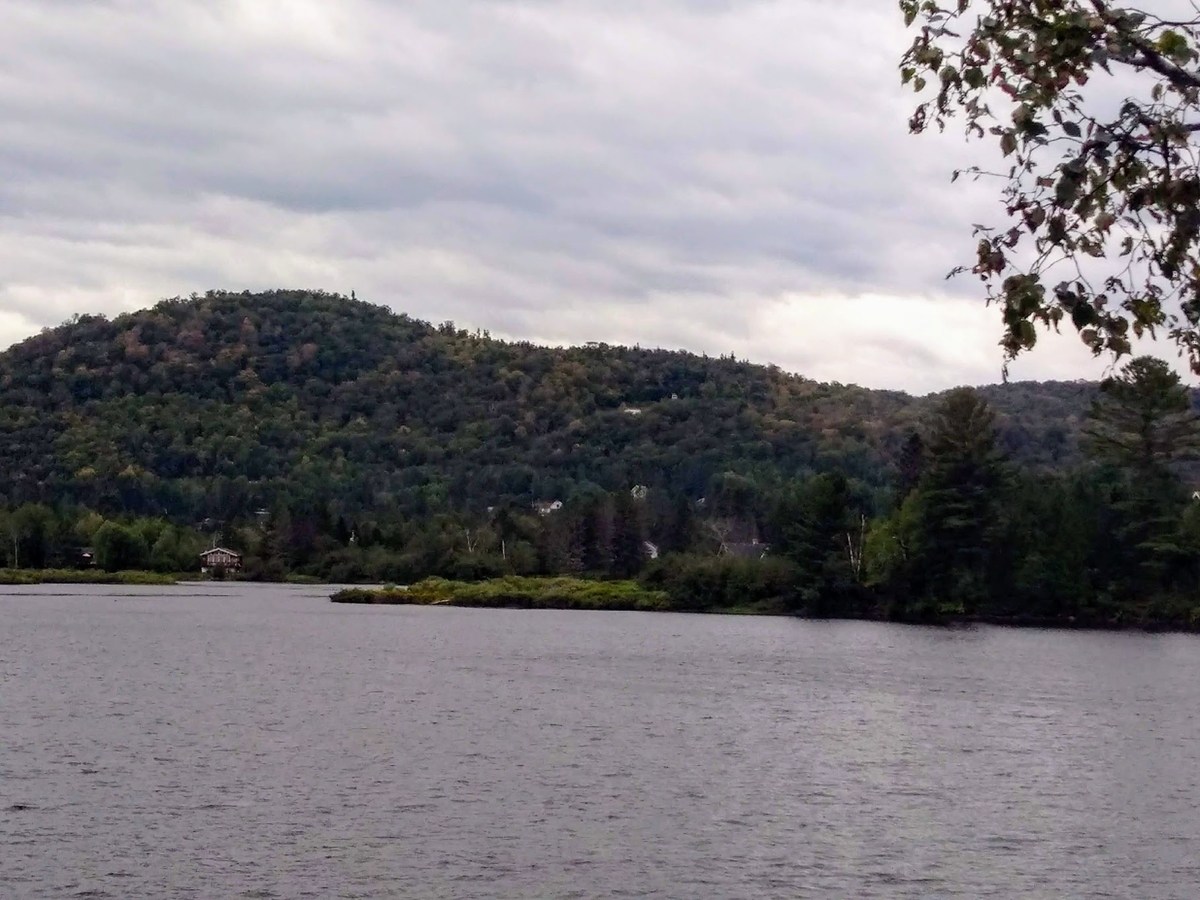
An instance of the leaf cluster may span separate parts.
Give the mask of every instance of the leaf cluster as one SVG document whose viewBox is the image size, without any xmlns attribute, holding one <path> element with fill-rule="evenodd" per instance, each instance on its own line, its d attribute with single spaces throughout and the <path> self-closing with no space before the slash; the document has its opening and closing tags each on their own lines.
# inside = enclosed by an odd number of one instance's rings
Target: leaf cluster
<svg viewBox="0 0 1200 900">
<path fill-rule="evenodd" d="M 1200 126 L 1200 14 L 1176 20 L 1104 0 L 963 0 L 947 5 L 929 0 L 900 0 L 905 21 L 918 31 L 901 64 L 902 80 L 918 93 L 933 92 L 915 107 L 909 127 L 916 134 L 960 116 L 970 137 L 992 140 L 1009 165 L 997 172 L 974 167 L 967 174 L 998 179 L 1010 226 L 976 226 L 979 247 L 971 270 L 987 284 L 988 299 L 1001 307 L 1004 324 L 1002 344 L 1009 359 L 1036 344 L 1039 326 L 1056 329 L 1066 319 L 1094 353 L 1130 354 L 1133 338 L 1167 332 L 1200 373 L 1200 177 L 1195 142 Z M 1105 93 L 1116 89 L 1125 95 L 1114 104 Z"/>
</svg>

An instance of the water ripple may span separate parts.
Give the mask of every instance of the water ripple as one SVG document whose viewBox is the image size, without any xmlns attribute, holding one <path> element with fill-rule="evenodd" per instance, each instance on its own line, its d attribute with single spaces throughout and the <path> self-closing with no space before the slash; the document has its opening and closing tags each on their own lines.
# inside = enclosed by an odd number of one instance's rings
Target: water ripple
<svg viewBox="0 0 1200 900">
<path fill-rule="evenodd" d="M 1151 900 L 1191 899 L 1200 880 L 1200 722 L 1194 695 L 1200 680 L 1200 641 L 1195 638 L 978 629 L 967 632 L 849 623 L 630 614 L 335 607 L 314 589 L 206 585 L 171 589 L 23 588 L 0 597 L 0 897 L 6 898 L 462 898 L 984 898 L 1136 897 Z"/>
</svg>

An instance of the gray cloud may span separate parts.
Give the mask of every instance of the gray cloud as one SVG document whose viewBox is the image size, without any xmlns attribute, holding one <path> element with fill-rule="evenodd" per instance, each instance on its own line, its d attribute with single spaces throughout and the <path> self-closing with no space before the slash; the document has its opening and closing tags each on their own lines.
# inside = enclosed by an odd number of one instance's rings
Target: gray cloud
<svg viewBox="0 0 1200 900">
<path fill-rule="evenodd" d="M 971 253 L 970 222 L 997 217 L 987 186 L 947 183 L 950 169 L 971 161 L 970 150 L 956 137 L 910 138 L 894 64 L 906 40 L 891 0 L 661 0 L 443 0 L 437 3 L 302 0 L 111 2 L 18 4 L 0 7 L 0 276 L 0 342 L 8 342 L 81 311 L 115 312 L 205 288 L 323 287 L 507 336 L 568 343 L 603 340 L 731 353 L 824 378 L 923 391 L 999 377 L 998 316 L 980 306 L 978 284 L 941 276 Z M 1093 375 L 1098 368 L 1066 335 L 1016 368 L 1024 377 Z"/>
</svg>

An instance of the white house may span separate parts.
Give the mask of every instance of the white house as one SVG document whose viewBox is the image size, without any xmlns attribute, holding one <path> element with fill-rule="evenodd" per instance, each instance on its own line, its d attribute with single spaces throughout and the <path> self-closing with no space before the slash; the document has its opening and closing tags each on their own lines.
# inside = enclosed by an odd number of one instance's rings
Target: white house
<svg viewBox="0 0 1200 900">
<path fill-rule="evenodd" d="M 534 501 L 533 508 L 537 511 L 539 515 L 545 516 L 562 509 L 563 505 L 562 500 L 556 500 L 552 501 Z"/>
</svg>

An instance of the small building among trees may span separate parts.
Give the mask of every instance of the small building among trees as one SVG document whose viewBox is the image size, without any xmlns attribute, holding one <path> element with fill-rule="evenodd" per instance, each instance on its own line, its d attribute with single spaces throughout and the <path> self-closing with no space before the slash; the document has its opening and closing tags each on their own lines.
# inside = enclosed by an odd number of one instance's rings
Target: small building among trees
<svg viewBox="0 0 1200 900">
<path fill-rule="evenodd" d="M 222 547 L 215 547 L 200 554 L 201 566 L 201 572 L 207 574 L 218 569 L 228 572 L 240 570 L 242 565 L 242 555 L 236 552 Z"/>
</svg>

